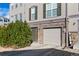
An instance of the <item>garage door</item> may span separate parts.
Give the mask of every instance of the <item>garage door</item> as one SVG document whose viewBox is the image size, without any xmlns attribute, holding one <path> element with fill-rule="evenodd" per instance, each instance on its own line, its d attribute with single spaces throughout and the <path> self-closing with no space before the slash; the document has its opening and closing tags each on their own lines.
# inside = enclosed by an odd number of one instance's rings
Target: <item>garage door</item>
<svg viewBox="0 0 79 59">
<path fill-rule="evenodd" d="M 56 46 L 60 46 L 61 44 L 60 45 L 61 41 L 61 29 L 59 28 L 55 28 L 57 29 L 45 29 L 43 30 L 44 36 L 44 44 L 47 44 Z"/>
</svg>

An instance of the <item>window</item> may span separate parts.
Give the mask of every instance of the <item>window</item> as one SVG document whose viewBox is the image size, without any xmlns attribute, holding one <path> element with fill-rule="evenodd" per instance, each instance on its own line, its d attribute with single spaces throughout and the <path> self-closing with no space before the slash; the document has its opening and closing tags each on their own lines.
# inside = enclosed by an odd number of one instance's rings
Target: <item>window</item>
<svg viewBox="0 0 79 59">
<path fill-rule="evenodd" d="M 33 19 L 34 21 L 35 17 L 35 8 L 31 8 L 31 19 Z"/>
<path fill-rule="evenodd" d="M 4 17 L 4 22 L 9 22 L 9 19 L 5 18 Z"/>
<path fill-rule="evenodd" d="M 50 4 L 52 3 L 48 3 L 43 5 L 43 9 L 44 15 L 43 13 L 44 19 L 46 16 L 46 18 L 50 17 L 59 16 L 61 15 L 61 4 L 60 3 L 56 3 Z"/>
<path fill-rule="evenodd" d="M 13 18 L 13 16 L 10 17 Z"/>
<path fill-rule="evenodd" d="M 29 14 L 30 20 L 36 20 L 37 18 L 37 7 L 33 7 L 31 8 L 30 9 L 30 16 Z"/>
<path fill-rule="evenodd" d="M 22 3 L 20 3 L 20 6 L 22 6 Z"/>
<path fill-rule="evenodd" d="M 57 15 L 57 4 L 56 3 L 54 4 L 46 4 L 46 17 L 58 16 Z"/>
<path fill-rule="evenodd" d="M 13 11 L 13 7 L 12 5 L 12 9 Z"/>
<path fill-rule="evenodd" d="M 4 18 L 2 17 L 0 17 L 0 22 L 3 22 Z"/>
<path fill-rule="evenodd" d="M 17 15 L 15 15 L 15 19 L 17 20 Z"/>
<path fill-rule="evenodd" d="M 1 22 L 4 20 L 0 19 L 0 23 Z"/>
<path fill-rule="evenodd" d="M 78 12 L 79 10 L 79 2 L 78 4 Z"/>
<path fill-rule="evenodd" d="M 15 7 L 16 9 L 18 6 L 18 4 L 16 4 Z"/>
<path fill-rule="evenodd" d="M 9 17 L 11 17 L 12 20 L 14 17 L 13 15 Z"/>
<path fill-rule="evenodd" d="M 20 21 L 22 21 L 22 13 L 20 13 Z"/>
<path fill-rule="evenodd" d="M 4 19 L 4 22 L 7 22 L 7 19 Z"/>
</svg>

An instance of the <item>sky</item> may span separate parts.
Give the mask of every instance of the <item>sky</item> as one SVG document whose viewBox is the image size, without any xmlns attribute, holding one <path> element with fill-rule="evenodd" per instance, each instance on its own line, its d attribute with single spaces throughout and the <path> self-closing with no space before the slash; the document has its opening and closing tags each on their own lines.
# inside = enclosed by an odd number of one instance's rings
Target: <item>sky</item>
<svg viewBox="0 0 79 59">
<path fill-rule="evenodd" d="M 0 16 L 4 16 L 8 18 L 9 18 L 9 5 L 11 4 L 7 3 L 0 3 Z"/>
</svg>

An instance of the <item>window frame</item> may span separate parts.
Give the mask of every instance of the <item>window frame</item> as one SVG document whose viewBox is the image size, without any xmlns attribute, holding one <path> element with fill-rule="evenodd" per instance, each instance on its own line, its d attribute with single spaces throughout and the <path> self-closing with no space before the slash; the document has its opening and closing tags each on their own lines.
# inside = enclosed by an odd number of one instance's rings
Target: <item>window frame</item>
<svg viewBox="0 0 79 59">
<path fill-rule="evenodd" d="M 49 9 L 54 10 L 56 9 L 56 16 L 55 13 L 53 15 L 51 11 L 51 14 L 53 16 L 47 16 L 47 10 L 45 9 L 47 9 L 46 5 L 48 4 L 53 5 L 51 4 L 53 3 L 44 3 L 43 6 L 43 18 L 46 19 L 44 18 L 49 18 L 61 16 L 61 3 L 56 3 L 56 5 L 53 4 L 55 6 L 57 7 L 51 8 Z"/>
<path fill-rule="evenodd" d="M 18 19 L 18 15 L 16 13 L 15 18 L 17 21 Z"/>
<path fill-rule="evenodd" d="M 18 6 L 18 4 L 15 4 L 15 8 L 19 7 Z"/>
<path fill-rule="evenodd" d="M 12 4 L 11 9 L 12 11 L 14 7 L 14 6 Z"/>
<path fill-rule="evenodd" d="M 53 11 L 56 9 L 57 10 L 57 6 L 56 7 L 54 7 L 54 4 L 52 5 L 51 3 L 48 3 L 46 4 L 46 18 L 53 17 L 57 16 L 57 14 L 55 15 L 53 14 L 54 12 Z M 49 11 L 49 9 L 47 9 L 48 8 L 50 7 L 50 16 L 48 16 L 48 11 Z M 57 3 L 55 3 L 56 5 Z M 53 6 L 54 8 L 52 8 Z M 56 12 L 56 13 L 58 13 Z M 48 7 L 47 7 L 48 6 Z"/>
<path fill-rule="evenodd" d="M 20 18 L 20 21 L 22 21 L 22 16 L 23 18 L 22 13 L 19 14 Z"/>
<path fill-rule="evenodd" d="M 79 11 L 79 2 L 78 4 L 78 13 Z"/>
<path fill-rule="evenodd" d="M 37 6 L 33 6 L 30 8 L 29 9 L 29 20 L 32 21 L 37 20 Z M 31 12 L 33 7 L 34 8 L 35 8 L 34 15 L 35 13 L 34 18 L 33 20 L 32 18 L 32 12 Z"/>
<path fill-rule="evenodd" d="M 22 3 L 20 3 L 20 6 L 22 6 Z"/>
</svg>

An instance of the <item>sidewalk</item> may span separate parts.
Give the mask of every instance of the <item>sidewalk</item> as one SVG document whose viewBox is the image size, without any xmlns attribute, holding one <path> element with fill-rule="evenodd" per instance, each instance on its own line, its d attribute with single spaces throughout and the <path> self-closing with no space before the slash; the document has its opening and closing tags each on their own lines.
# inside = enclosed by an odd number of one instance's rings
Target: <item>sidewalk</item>
<svg viewBox="0 0 79 59">
<path fill-rule="evenodd" d="M 66 48 L 62 50 L 66 51 L 76 53 L 78 53 L 79 55 L 79 49 L 74 49 Z"/>
</svg>

